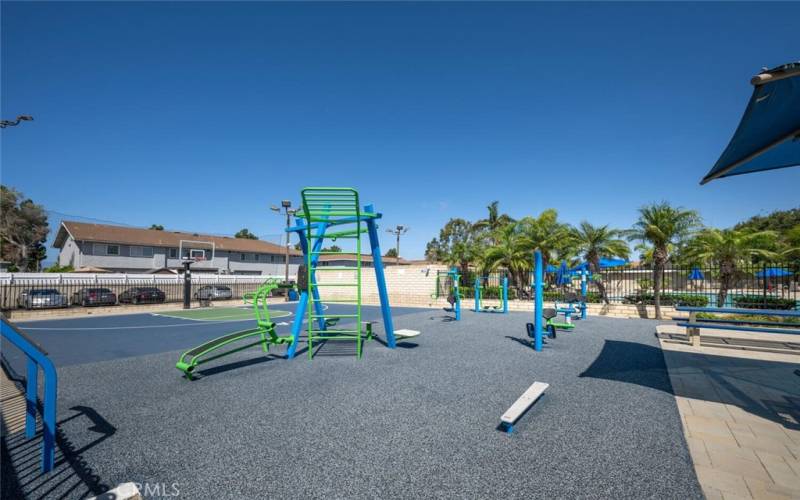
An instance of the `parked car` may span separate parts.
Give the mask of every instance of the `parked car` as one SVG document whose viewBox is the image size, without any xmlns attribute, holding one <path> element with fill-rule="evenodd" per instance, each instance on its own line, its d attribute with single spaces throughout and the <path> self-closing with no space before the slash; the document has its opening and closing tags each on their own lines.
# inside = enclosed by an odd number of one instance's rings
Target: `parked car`
<svg viewBox="0 0 800 500">
<path fill-rule="evenodd" d="M 119 303 L 126 303 L 138 304 L 142 303 L 160 303 L 165 302 L 166 297 L 164 292 L 158 288 L 154 287 L 133 287 L 122 292 L 119 296 Z"/>
<path fill-rule="evenodd" d="M 106 288 L 82 288 L 82 289 L 74 293 L 72 297 L 72 304 L 75 305 L 88 306 L 111 305 L 116 305 L 117 301 L 116 295 L 110 290 Z"/>
<path fill-rule="evenodd" d="M 227 286 L 219 285 L 203 285 L 194 294 L 194 299 L 205 300 L 218 300 L 231 299 L 233 295 L 231 288 Z"/>
<path fill-rule="evenodd" d="M 19 307 L 27 309 L 52 308 L 68 307 L 68 303 L 67 298 L 55 289 L 30 289 L 28 290 L 23 290 L 20 294 L 17 301 Z"/>
</svg>

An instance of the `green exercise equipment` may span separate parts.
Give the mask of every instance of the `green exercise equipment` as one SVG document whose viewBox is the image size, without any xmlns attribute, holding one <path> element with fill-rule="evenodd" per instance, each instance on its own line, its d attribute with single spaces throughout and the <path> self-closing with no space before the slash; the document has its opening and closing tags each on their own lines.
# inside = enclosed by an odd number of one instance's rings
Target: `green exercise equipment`
<svg viewBox="0 0 800 500">
<path fill-rule="evenodd" d="M 260 286 L 246 301 L 252 303 L 256 321 L 258 327 L 232 333 L 206 342 L 183 353 L 176 364 L 176 368 L 184 373 L 188 380 L 193 380 L 193 371 L 200 365 L 260 344 L 264 353 L 269 352 L 269 346 L 275 344 L 291 344 L 292 336 L 278 336 L 275 331 L 275 324 L 271 320 L 267 303 L 267 299 L 275 288 L 279 287 L 279 280 L 269 279 Z M 240 341 L 253 338 L 257 337 L 258 339 L 245 344 L 229 348 L 220 352 L 218 351 Z"/>
</svg>

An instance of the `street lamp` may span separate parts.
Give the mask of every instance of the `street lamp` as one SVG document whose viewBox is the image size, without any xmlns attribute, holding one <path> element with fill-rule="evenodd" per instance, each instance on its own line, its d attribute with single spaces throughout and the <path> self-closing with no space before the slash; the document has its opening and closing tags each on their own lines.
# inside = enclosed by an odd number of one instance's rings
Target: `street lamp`
<svg viewBox="0 0 800 500">
<path fill-rule="evenodd" d="M 286 228 L 289 229 L 291 222 L 291 216 L 296 213 L 296 209 L 291 209 L 291 201 L 282 199 L 280 208 L 274 205 L 270 207 L 271 210 L 279 214 L 280 214 L 282 207 L 286 216 Z M 286 233 L 285 260 L 285 283 L 289 284 L 289 264 L 290 242 L 290 234 L 287 230 Z M 289 301 L 289 295 L 287 292 L 286 296 L 286 300 Z"/>
<path fill-rule="evenodd" d="M 9 126 L 16 126 L 22 121 L 33 121 L 33 117 L 29 115 L 19 115 L 14 121 L 8 120 L 0 120 L 0 128 L 5 128 Z"/>
<path fill-rule="evenodd" d="M 408 232 L 409 228 L 408 226 L 398 225 L 393 229 L 387 229 L 386 232 L 396 235 L 396 265 L 399 265 L 400 251 L 400 236 Z"/>
</svg>

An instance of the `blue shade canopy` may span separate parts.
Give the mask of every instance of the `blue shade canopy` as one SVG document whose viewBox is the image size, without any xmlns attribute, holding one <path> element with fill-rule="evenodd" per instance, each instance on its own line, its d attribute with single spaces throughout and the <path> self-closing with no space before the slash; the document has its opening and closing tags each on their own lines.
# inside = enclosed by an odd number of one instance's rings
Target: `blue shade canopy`
<svg viewBox="0 0 800 500">
<path fill-rule="evenodd" d="M 627 265 L 628 261 L 621 259 L 609 258 L 601 257 L 599 260 L 600 267 L 601 269 L 617 267 Z M 589 266 L 587 262 L 582 262 L 571 269 L 572 272 L 583 270 L 589 271 Z"/>
<path fill-rule="evenodd" d="M 800 61 L 763 71 L 751 80 L 755 88 L 741 121 L 730 142 L 714 166 L 702 180 L 701 185 L 718 178 L 800 165 Z"/>
<path fill-rule="evenodd" d="M 756 277 L 761 278 L 768 277 L 766 278 L 775 277 L 780 277 L 789 276 L 793 274 L 785 269 L 777 267 L 769 267 L 764 270 L 760 271 L 756 273 Z"/>
<path fill-rule="evenodd" d="M 559 269 L 551 264 L 548 264 L 545 268 L 545 272 L 550 273 L 557 272 L 558 270 Z"/>
<path fill-rule="evenodd" d="M 566 285 L 572 283 L 569 274 L 569 269 L 566 263 L 566 261 L 562 261 L 560 266 L 557 272 L 556 279 L 556 285 Z"/>
<path fill-rule="evenodd" d="M 704 280 L 704 275 L 700 269 L 696 267 L 694 267 L 688 277 L 689 280 Z"/>
</svg>

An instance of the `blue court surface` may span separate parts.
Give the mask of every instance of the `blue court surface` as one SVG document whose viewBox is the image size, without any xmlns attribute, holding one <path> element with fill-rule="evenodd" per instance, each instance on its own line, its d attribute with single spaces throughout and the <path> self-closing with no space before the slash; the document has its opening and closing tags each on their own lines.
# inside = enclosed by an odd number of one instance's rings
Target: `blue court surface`
<svg viewBox="0 0 800 500">
<path fill-rule="evenodd" d="M 147 498 L 523 498 L 703 498 L 688 451 L 674 396 L 652 321 L 590 317 L 546 343 L 543 352 L 532 351 L 525 327 L 531 313 L 479 314 L 464 310 L 460 322 L 440 309 L 393 308 L 394 328 L 418 330 L 422 335 L 398 342 L 396 350 L 385 347 L 379 307 L 363 307 L 364 320 L 375 320 L 376 341 L 366 342 L 362 359 L 356 359 L 351 342 L 316 343 L 314 360 L 307 360 L 304 342 L 295 359 L 285 360 L 285 346 L 274 346 L 266 356 L 257 346 L 204 365 L 191 382 L 174 366 L 181 352 L 215 337 L 252 326 L 253 321 L 207 322 L 145 314 L 31 322 L 18 325 L 46 348 L 57 365 L 59 382 L 55 470 L 47 475 L 39 472 L 38 443 L 19 432 L 3 438 L 3 498 L 80 498 L 99 494 L 123 482 L 141 483 Z M 515 424 L 512 435 L 499 430 L 500 416 L 535 380 L 551 384 L 544 396 Z M 10 347 L 2 352 L 18 374 L 24 372 L 20 357 Z M 292 304 L 277 304 L 270 309 L 292 311 Z M 279 334 L 289 333 L 289 324 L 279 324 Z M 275 321 L 290 323 L 293 315 Z"/>
<path fill-rule="evenodd" d="M 103 316 L 24 322 L 16 323 L 46 350 L 57 367 L 111 360 L 179 350 L 185 350 L 227 333 L 252 327 L 254 322 L 252 318 L 247 320 L 217 321 L 192 320 L 169 317 L 165 312 L 109 316 Z M 293 321 L 295 303 L 270 305 L 270 312 L 284 311 L 290 315 L 274 318 L 278 335 L 288 335 Z M 4 357 L 18 373 L 24 373 L 24 356 L 13 348 L 4 353 Z M 362 320 L 367 321 L 380 321 L 382 317 L 378 306 L 362 306 Z M 420 312 L 426 309 L 394 307 L 393 317 Z M 347 306 L 335 305 L 326 305 L 326 311 L 343 313 L 348 311 Z"/>
</svg>

